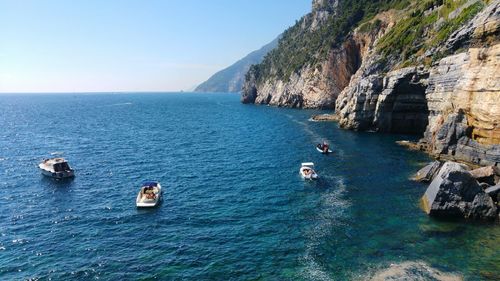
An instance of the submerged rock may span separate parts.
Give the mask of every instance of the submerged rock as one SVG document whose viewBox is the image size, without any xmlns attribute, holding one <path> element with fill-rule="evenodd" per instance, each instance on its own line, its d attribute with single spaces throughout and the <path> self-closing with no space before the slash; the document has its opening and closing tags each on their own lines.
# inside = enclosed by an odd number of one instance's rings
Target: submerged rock
<svg viewBox="0 0 500 281">
<path fill-rule="evenodd" d="M 419 170 L 413 178 L 413 180 L 420 182 L 429 182 L 433 179 L 435 175 L 439 170 L 440 166 L 441 168 L 441 164 L 438 160 L 426 165 L 426 166 Z"/>
<path fill-rule="evenodd" d="M 487 195 L 465 166 L 454 162 L 446 162 L 441 168 L 438 174 L 431 183 L 422 198 L 423 208 L 429 215 L 439 217 L 449 218 L 453 217 L 458 218 L 489 220 L 494 220 L 497 216 L 497 208 L 491 197 Z"/>
<path fill-rule="evenodd" d="M 379 271 L 369 278 L 364 279 L 366 280 L 375 281 L 402 280 L 422 281 L 426 280 L 447 281 L 458 281 L 463 280 L 461 276 L 450 273 L 446 273 L 433 268 L 426 264 L 422 262 L 405 262 L 397 264 L 391 264 L 390 267 Z"/>
</svg>

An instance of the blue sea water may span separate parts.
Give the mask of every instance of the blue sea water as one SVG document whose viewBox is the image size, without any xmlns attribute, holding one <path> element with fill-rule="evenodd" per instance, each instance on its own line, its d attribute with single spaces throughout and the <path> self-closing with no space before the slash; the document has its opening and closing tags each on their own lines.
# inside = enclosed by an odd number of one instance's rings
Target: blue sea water
<svg viewBox="0 0 500 281">
<path fill-rule="evenodd" d="M 427 187 L 407 179 L 430 159 L 424 154 L 405 150 L 395 144 L 396 140 L 412 138 L 408 136 L 352 132 L 339 129 L 334 123 L 309 122 L 309 117 L 318 111 L 286 109 L 239 104 L 239 96 L 229 94 L 120 94 L 0 95 L 0 280 L 46 279 L 61 280 L 360 280 L 380 276 L 439 281 L 439 276 L 448 274 L 467 280 L 498 280 L 500 269 L 500 229 L 495 225 L 437 221 L 426 216 L 419 208 L 419 199 Z M 36 164 L 52 155 L 64 155 L 76 171 L 76 179 L 68 181 L 56 181 L 42 177 Z M 164 201 L 157 209 L 136 210 L 135 197 L 144 179 L 158 179 L 164 188 Z M 316 182 L 303 181 L 298 174 L 300 162 L 314 161 L 321 179 Z M 328 139 L 335 152 L 328 156 L 317 153 L 314 144 Z"/>
</svg>

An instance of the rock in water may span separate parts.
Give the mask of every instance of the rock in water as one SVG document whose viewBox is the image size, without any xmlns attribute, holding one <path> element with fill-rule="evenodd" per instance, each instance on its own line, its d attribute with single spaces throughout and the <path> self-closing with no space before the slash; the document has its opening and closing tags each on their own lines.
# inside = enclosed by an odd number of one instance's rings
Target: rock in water
<svg viewBox="0 0 500 281">
<path fill-rule="evenodd" d="M 441 168 L 438 174 L 431 183 L 422 198 L 423 206 L 425 211 L 432 216 L 450 218 L 450 217 L 471 219 L 492 220 L 497 217 L 497 208 L 491 197 L 486 194 L 465 166 L 454 162 L 446 162 Z"/>
<path fill-rule="evenodd" d="M 426 264 L 422 262 L 403 262 L 396 264 L 391 264 L 389 268 L 382 269 L 369 278 L 362 279 L 362 280 L 377 281 L 403 280 L 422 281 L 428 280 L 445 281 L 459 281 L 463 280 L 462 276 L 451 273 L 443 272 Z"/>
<path fill-rule="evenodd" d="M 500 183 L 499 185 L 493 186 L 486 189 L 485 188 L 485 193 L 489 195 L 493 198 L 493 200 L 497 202 L 498 204 L 499 200 L 498 199 L 500 195 Z"/>
<path fill-rule="evenodd" d="M 435 161 L 427 165 L 418 171 L 414 177 L 413 180 L 420 182 L 429 182 L 433 179 L 435 174 L 439 171 L 441 164 L 439 161 Z"/>
<path fill-rule="evenodd" d="M 311 118 L 311 120 L 315 121 L 319 121 L 323 122 L 328 121 L 338 121 L 337 115 L 333 114 L 319 114 L 317 115 L 313 115 Z"/>
<path fill-rule="evenodd" d="M 495 185 L 498 181 L 500 174 L 500 170 L 498 167 L 494 166 L 485 166 L 487 167 L 482 167 L 471 171 L 472 176 L 479 182 L 482 183 L 486 183 L 491 186 Z"/>
</svg>

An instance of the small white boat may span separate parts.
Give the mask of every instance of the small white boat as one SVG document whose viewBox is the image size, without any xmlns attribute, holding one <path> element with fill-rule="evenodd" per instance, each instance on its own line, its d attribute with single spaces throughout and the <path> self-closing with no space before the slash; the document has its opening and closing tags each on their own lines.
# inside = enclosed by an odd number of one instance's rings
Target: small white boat
<svg viewBox="0 0 500 281">
<path fill-rule="evenodd" d="M 43 175 L 54 178 L 59 179 L 70 178 L 75 176 L 74 171 L 69 165 L 67 161 L 63 158 L 53 158 L 49 159 L 45 159 L 38 165 Z"/>
<path fill-rule="evenodd" d="M 300 172 L 301 176 L 305 179 L 314 180 L 312 179 L 317 179 L 318 177 L 317 173 L 314 170 L 314 163 L 310 162 L 306 162 L 301 164 Z"/>
<path fill-rule="evenodd" d="M 136 206 L 141 208 L 144 207 L 146 208 L 151 207 L 156 207 L 159 203 L 161 201 L 162 191 L 160 183 L 155 181 L 147 181 L 142 184 L 141 189 L 137 196 L 136 201 Z"/>
<path fill-rule="evenodd" d="M 324 154 L 332 153 L 333 152 L 328 146 L 328 144 L 326 148 L 325 145 L 326 144 L 319 144 L 316 146 L 316 150 L 321 153 Z"/>
</svg>

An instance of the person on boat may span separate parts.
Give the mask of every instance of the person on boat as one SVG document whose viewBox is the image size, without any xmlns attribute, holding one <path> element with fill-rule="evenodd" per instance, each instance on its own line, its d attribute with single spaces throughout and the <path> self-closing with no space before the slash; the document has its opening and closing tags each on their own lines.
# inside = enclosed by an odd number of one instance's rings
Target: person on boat
<svg viewBox="0 0 500 281">
<path fill-rule="evenodd" d="M 329 146 L 325 141 L 323 144 L 323 151 L 324 153 L 328 153 L 329 151 L 328 152 L 329 148 Z"/>
</svg>

